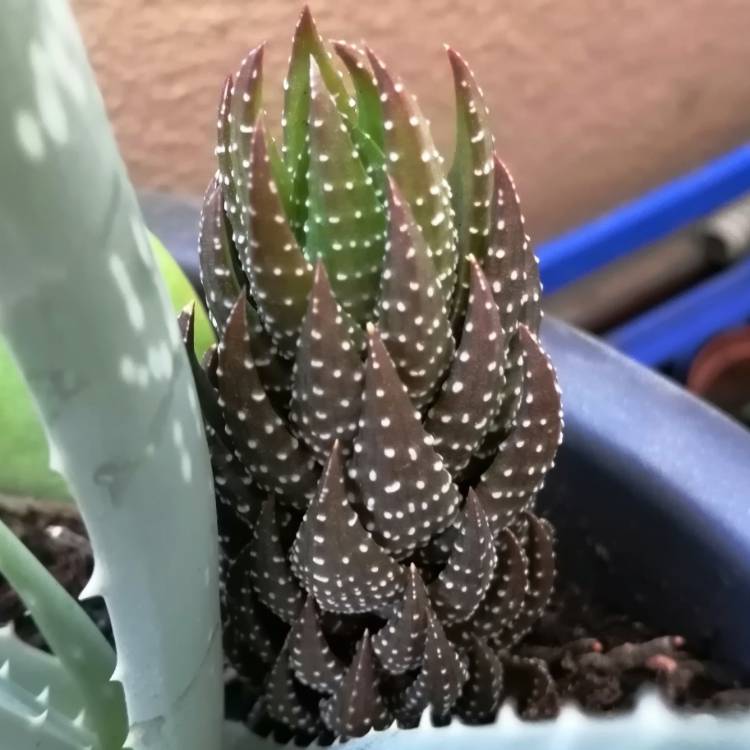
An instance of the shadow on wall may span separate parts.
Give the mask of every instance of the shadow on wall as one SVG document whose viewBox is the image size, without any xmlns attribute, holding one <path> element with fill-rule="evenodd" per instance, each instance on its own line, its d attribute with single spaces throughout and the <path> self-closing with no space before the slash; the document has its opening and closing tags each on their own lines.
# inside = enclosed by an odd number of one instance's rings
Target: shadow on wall
<svg viewBox="0 0 750 750">
<path fill-rule="evenodd" d="M 317 0 L 312 7 L 324 36 L 367 40 L 417 93 L 446 158 L 452 152 L 453 94 L 442 42 L 457 46 L 473 67 L 490 105 L 499 151 L 515 174 L 533 234 L 538 239 L 589 217 L 742 141 L 750 129 L 750 52 L 745 31 L 750 25 L 750 4 L 745 0 L 725 0 L 719 14 L 711 0 L 656 4 L 646 0 L 594 5 L 583 0 L 417 0 L 381 0 L 376 7 L 358 0 Z M 279 118 L 282 79 L 294 25 L 301 5 L 296 2 L 229 0 L 72 0 L 132 175 L 140 185 L 196 194 L 202 191 L 213 169 L 212 148 L 216 104 L 224 74 L 235 69 L 249 48 L 267 39 L 267 107 L 273 120 Z"/>
</svg>

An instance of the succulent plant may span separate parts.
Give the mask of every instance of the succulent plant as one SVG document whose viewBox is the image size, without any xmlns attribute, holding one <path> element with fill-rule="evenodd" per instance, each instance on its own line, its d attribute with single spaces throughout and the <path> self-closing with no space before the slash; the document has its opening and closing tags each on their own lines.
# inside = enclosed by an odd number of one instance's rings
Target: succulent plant
<svg viewBox="0 0 750 750">
<path fill-rule="evenodd" d="M 512 656 L 512 649 L 544 610 L 552 591 L 555 570 L 552 525 L 534 514 L 534 503 L 561 440 L 562 416 L 554 372 L 539 343 L 540 281 L 512 179 L 495 153 L 486 106 L 468 65 L 448 48 L 457 105 L 457 143 L 452 166 L 447 172 L 416 101 L 370 49 L 323 41 L 307 9 L 295 30 L 287 79 L 280 150 L 270 133 L 262 103 L 263 45 L 252 50 L 222 88 L 218 119 L 218 168 L 205 194 L 199 243 L 203 285 L 219 343 L 200 364 L 191 356 L 212 452 L 222 552 L 225 649 L 229 663 L 246 682 L 256 723 L 300 735 L 357 736 L 393 721 L 413 727 L 428 706 L 437 720 L 457 715 L 470 722 L 490 721 L 515 682 L 541 694 L 552 688 L 542 664 Z M 192 353 L 192 314 L 185 310 L 180 325 Z"/>
</svg>

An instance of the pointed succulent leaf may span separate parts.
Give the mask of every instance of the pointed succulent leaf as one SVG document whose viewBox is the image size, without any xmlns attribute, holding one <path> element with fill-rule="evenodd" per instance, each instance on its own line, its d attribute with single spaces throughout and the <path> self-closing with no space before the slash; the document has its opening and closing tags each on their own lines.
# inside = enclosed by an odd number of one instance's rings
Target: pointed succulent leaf
<svg viewBox="0 0 750 750">
<path fill-rule="evenodd" d="M 286 644 L 279 654 L 268 680 L 265 696 L 265 710 L 270 717 L 284 726 L 305 735 L 316 734 L 321 728 L 319 719 L 316 713 L 307 706 L 300 698 L 294 677 L 294 673 L 290 664 L 288 647 Z"/>
<path fill-rule="evenodd" d="M 200 223 L 199 254 L 201 282 L 204 290 L 208 311 L 214 328 L 219 332 L 223 331 L 231 309 L 245 282 L 232 238 L 232 231 L 224 209 L 226 187 L 222 186 L 218 175 L 211 180 L 204 197 Z"/>
<path fill-rule="evenodd" d="M 373 636 L 372 641 L 373 648 L 383 669 L 392 674 L 400 674 L 417 668 L 421 665 L 423 656 L 427 622 L 427 611 L 429 607 L 429 600 L 420 574 L 416 566 L 411 565 L 409 575 L 409 580 L 403 598 L 400 611 L 389 618 L 384 627 Z"/>
<path fill-rule="evenodd" d="M 405 692 L 399 718 L 407 724 L 411 724 L 420 717 L 425 708 L 431 707 L 433 716 L 439 718 L 448 716 L 458 699 L 469 676 L 467 668 L 456 649 L 447 638 L 443 627 L 435 614 L 428 609 L 427 626 L 424 656 L 421 670 L 414 681 Z"/>
<path fill-rule="evenodd" d="M 509 655 L 503 659 L 504 673 L 505 677 L 504 682 L 507 695 L 516 702 L 521 716 L 526 719 L 533 719 L 552 718 L 558 715 L 560 702 L 554 682 L 544 661 L 538 658 Z"/>
<path fill-rule="evenodd" d="M 292 387 L 292 364 L 287 360 L 279 356 L 278 349 L 265 328 L 258 310 L 249 303 L 244 306 L 250 338 L 251 351 L 259 377 L 275 409 L 281 414 L 286 413 L 289 407 Z"/>
<path fill-rule="evenodd" d="M 525 375 L 523 398 L 515 419 L 515 427 L 500 447 L 500 451 L 482 477 L 475 490 L 495 532 L 508 525 L 542 486 L 546 474 L 552 466 L 562 435 L 562 417 L 560 395 L 552 366 L 535 337 L 522 325 L 517 333 L 524 358 Z"/>
<path fill-rule="evenodd" d="M 393 80 L 382 61 L 367 50 L 379 90 L 385 130 L 384 147 L 390 174 L 398 185 L 404 198 L 408 203 L 427 243 L 440 280 L 446 301 L 450 301 L 457 261 L 455 229 L 448 182 L 442 175 L 441 158 L 433 143 L 427 123 L 414 98 L 406 92 L 402 83 Z"/>
<path fill-rule="evenodd" d="M 229 75 L 225 80 L 221 92 L 218 109 L 217 122 L 217 144 L 215 151 L 218 167 L 218 181 L 222 188 L 225 208 L 230 226 L 234 230 L 241 232 L 240 210 L 235 189 L 234 166 L 232 158 L 231 109 L 231 100 L 234 83 L 233 77 Z"/>
<path fill-rule="evenodd" d="M 242 223 L 246 222 L 248 207 L 244 198 L 246 194 L 252 138 L 256 123 L 261 111 L 263 78 L 263 63 L 264 45 L 261 44 L 250 51 L 244 59 L 234 77 L 229 104 L 228 126 L 229 130 L 229 148 L 234 188 L 234 193 L 238 200 L 238 212 Z"/>
<path fill-rule="evenodd" d="M 250 583 L 259 600 L 284 622 L 293 623 L 299 615 L 304 599 L 303 594 L 291 575 L 279 534 L 276 518 L 276 504 L 272 498 L 264 502 L 253 532 L 248 557 L 248 572 Z"/>
<path fill-rule="evenodd" d="M 389 185 L 388 208 L 388 238 L 381 284 L 378 323 L 382 338 L 397 368 L 400 379 L 406 387 L 414 404 L 419 408 L 431 399 L 454 354 L 454 343 L 449 319 L 434 266 L 424 239 L 396 185 L 391 181 Z"/>
<path fill-rule="evenodd" d="M 476 458 L 483 459 L 494 456 L 497 452 L 500 445 L 515 426 L 516 417 L 524 397 L 525 355 L 517 331 L 512 337 L 506 353 L 504 371 L 505 385 L 492 409 L 495 415 L 492 419 L 490 428 L 475 453 Z"/>
<path fill-rule="evenodd" d="M 273 618 L 266 617 L 262 605 L 254 593 L 249 574 L 250 558 L 250 545 L 246 546 L 229 568 L 226 581 L 225 594 L 225 608 L 224 647 L 228 660 L 241 675 L 248 678 L 252 676 L 252 670 L 259 665 L 268 666 L 274 663 L 280 647 L 269 625 Z"/>
<path fill-rule="evenodd" d="M 183 307 L 178 316 L 178 324 L 195 382 L 202 418 L 216 430 L 221 430 L 223 425 L 223 417 L 219 406 L 216 392 L 211 382 L 198 361 L 195 351 L 195 303 L 194 301 Z"/>
<path fill-rule="evenodd" d="M 226 424 L 225 431 L 238 456 L 261 488 L 278 494 L 281 501 L 304 510 L 315 491 L 317 480 L 317 469 L 311 456 L 289 432 L 284 422 L 275 411 L 261 382 L 253 354 L 244 300 L 242 296 L 235 305 L 218 348 L 219 366 L 217 370 L 218 384 Z"/>
<path fill-rule="evenodd" d="M 485 277 L 477 261 L 472 258 L 468 263 L 470 271 L 470 290 L 468 298 L 468 308 L 458 351 L 452 362 L 450 370 L 437 398 L 428 412 L 425 427 L 435 440 L 434 445 L 454 475 L 467 466 L 473 454 L 493 425 L 500 406 L 500 400 L 505 386 L 504 363 L 506 344 L 505 332 L 501 329 L 498 311 Z"/>
<path fill-rule="evenodd" d="M 459 526 L 459 534 L 454 543 L 452 551 L 445 567 L 429 588 L 433 609 L 443 622 L 447 625 L 467 620 L 477 608 L 487 592 L 496 567 L 497 559 L 492 531 L 473 491 L 470 488 Z"/>
<path fill-rule="evenodd" d="M 342 312 L 333 296 L 324 266 L 320 260 L 316 267 L 313 286 L 301 332 L 294 369 L 294 384 L 290 418 L 300 436 L 322 462 L 328 457 L 334 441 L 340 440 L 344 452 L 349 453 L 356 428 L 361 404 L 362 384 L 362 364 L 356 348 L 349 337 Z"/>
<path fill-rule="evenodd" d="M 499 637 L 504 626 L 509 625 L 517 618 L 524 603 L 528 582 L 528 562 L 524 551 L 512 532 L 505 530 L 500 533 L 497 549 L 497 564 L 487 593 L 472 617 L 464 632 L 470 632 L 487 639 L 492 643 Z"/>
<path fill-rule="evenodd" d="M 289 636 L 289 658 L 296 677 L 300 682 L 319 692 L 330 694 L 335 692 L 343 679 L 346 667 L 332 652 L 323 632 L 312 597 L 308 596 L 298 617 L 292 626 Z"/>
<path fill-rule="evenodd" d="M 379 691 L 375 663 L 369 633 L 366 632 L 358 645 L 354 658 L 341 683 L 334 695 L 321 703 L 321 716 L 328 729 L 341 738 L 361 737 L 372 729 L 379 730 L 385 729 L 389 722 L 389 715 Z"/>
<path fill-rule="evenodd" d="M 405 574 L 402 568 L 379 547 L 361 524 L 347 497 L 340 446 L 335 442 L 316 497 L 305 514 L 290 553 L 292 570 L 322 609 L 333 612 L 350 613 L 376 611 L 387 606 L 402 595 L 405 584 Z"/>
<path fill-rule="evenodd" d="M 523 604 L 523 608 L 506 637 L 506 642 L 514 643 L 524 635 L 545 611 L 553 594 L 555 577 L 554 531 L 551 524 L 546 520 L 527 512 L 522 515 L 527 523 L 526 557 L 528 561 L 528 589 Z"/>
<path fill-rule="evenodd" d="M 453 75 L 457 115 L 455 152 L 449 176 L 457 232 L 458 276 L 453 309 L 454 315 L 462 316 L 469 288 L 469 274 L 468 259 L 471 255 L 481 263 L 486 253 L 489 239 L 494 174 L 493 143 L 489 120 L 489 116 L 483 95 L 468 65 L 454 49 L 446 48 Z"/>
<path fill-rule="evenodd" d="M 286 219 L 278 188 L 272 174 L 264 123 L 260 119 L 257 124 L 253 140 L 250 164 L 250 183 L 248 191 L 250 210 L 248 219 L 249 237 L 248 247 L 242 262 L 263 323 L 283 357 L 293 358 L 299 330 L 305 311 L 312 280 L 312 266 L 306 261 Z"/>
<path fill-rule="evenodd" d="M 300 16 L 294 33 L 288 71 L 284 86 L 285 93 L 283 123 L 285 150 L 285 161 L 292 172 L 296 170 L 301 155 L 306 151 L 310 89 L 309 72 L 311 59 L 317 65 L 326 88 L 334 99 L 336 107 L 346 116 L 354 122 L 354 104 L 345 87 L 342 74 L 335 65 L 332 52 L 318 31 L 309 7 L 305 6 Z"/>
<path fill-rule="evenodd" d="M 378 88 L 365 52 L 356 46 L 343 41 L 336 41 L 333 46 L 349 72 L 355 91 L 357 106 L 357 127 L 366 133 L 381 151 L 384 145 L 384 130 Z"/>
<path fill-rule="evenodd" d="M 427 543 L 432 537 L 450 526 L 459 508 L 460 496 L 442 460 L 432 446 L 432 439 L 425 431 L 404 387 L 399 379 L 394 365 L 375 327 L 369 326 L 368 358 L 365 367 L 364 398 L 358 433 L 355 439 L 353 464 L 349 475 L 357 483 L 363 508 L 370 529 L 381 544 L 393 554 L 401 555 Z"/>
<path fill-rule="evenodd" d="M 492 222 L 490 232 L 489 244 L 483 266 L 485 274 L 492 287 L 501 316 L 503 327 L 513 333 L 524 315 L 531 320 L 535 319 L 534 308 L 539 306 L 539 288 L 534 289 L 534 281 L 538 276 L 529 277 L 529 268 L 537 266 L 524 227 L 524 221 L 514 181 L 504 164 L 495 155 L 494 160 L 494 191 L 492 201 Z M 536 302 L 531 298 L 536 295 Z"/>
<path fill-rule="evenodd" d="M 197 361 L 194 345 L 194 303 L 181 310 L 178 321 L 194 380 L 206 431 L 206 438 L 210 448 L 219 520 L 219 532 L 222 551 L 232 560 L 246 542 L 244 531 L 254 524 L 259 512 L 259 506 L 250 495 L 247 485 L 249 481 L 243 467 L 223 440 L 225 426 L 218 395 L 208 375 Z"/>
<path fill-rule="evenodd" d="M 325 86 L 333 98 L 339 111 L 350 121 L 354 123 L 354 102 L 350 97 L 343 82 L 343 77 L 333 61 L 333 55 L 328 45 L 319 34 L 309 9 L 304 7 L 293 37 L 292 48 L 287 76 L 284 83 L 284 110 L 282 120 L 284 143 L 282 150 L 290 180 L 291 196 L 290 225 L 300 240 L 304 237 L 304 224 L 307 212 L 306 206 L 308 186 L 307 174 L 309 161 L 310 66 L 313 60 L 319 70 Z"/>
<path fill-rule="evenodd" d="M 469 672 L 469 678 L 456 705 L 456 713 L 465 722 L 471 724 L 481 724 L 493 722 L 499 708 L 503 695 L 503 665 L 493 650 L 483 638 L 473 637 L 467 649 Z"/>
<path fill-rule="evenodd" d="M 376 298 L 385 242 L 385 218 L 383 206 L 376 196 L 373 180 L 367 173 L 345 123 L 330 95 L 322 86 L 316 67 L 312 62 L 312 82 L 310 116 L 309 208 L 306 227 L 306 254 L 311 261 L 322 259 L 329 274 L 331 285 L 342 307 L 360 324 L 369 318 Z"/>
<path fill-rule="evenodd" d="M 266 134 L 266 144 L 269 160 L 269 166 L 272 178 L 279 195 L 284 214 L 287 218 L 291 227 L 291 218 L 293 214 L 293 201 L 291 176 L 288 171 L 279 150 L 275 140 L 270 134 Z M 265 118 L 265 114 L 261 116 Z"/>
</svg>

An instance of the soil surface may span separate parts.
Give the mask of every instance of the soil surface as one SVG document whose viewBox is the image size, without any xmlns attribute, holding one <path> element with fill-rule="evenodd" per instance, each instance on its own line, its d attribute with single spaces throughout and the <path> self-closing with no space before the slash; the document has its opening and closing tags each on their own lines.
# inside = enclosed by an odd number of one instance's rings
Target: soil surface
<svg viewBox="0 0 750 750">
<path fill-rule="evenodd" d="M 548 612 L 518 649 L 518 655 L 543 660 L 553 680 L 548 686 L 536 684 L 534 690 L 525 689 L 523 668 L 506 675 L 507 689 L 516 696 L 520 712 L 529 719 L 554 716 L 562 703 L 573 701 L 590 713 L 608 713 L 628 710 L 645 688 L 658 688 L 672 705 L 681 708 L 718 711 L 750 708 L 750 687 L 734 680 L 729 669 L 712 661 L 710 656 L 692 647 L 678 634 L 662 635 L 622 614 L 600 606 L 587 594 L 569 586 L 561 588 Z M 81 521 L 70 507 L 30 504 L 12 510 L 0 503 L 0 516 L 72 595 L 77 596 L 90 575 L 92 564 L 91 550 Z M 20 636 L 33 644 L 43 646 L 43 641 L 15 594 L 0 575 L 0 625 L 13 621 Z M 111 635 L 103 603 L 95 600 L 85 604 L 86 609 L 109 639 Z M 229 710 L 239 695 L 229 687 Z"/>
<path fill-rule="evenodd" d="M 91 574 L 93 567 L 92 553 L 83 524 L 74 507 L 59 503 L 48 503 L 0 498 L 0 518 L 45 566 L 71 595 L 77 598 Z M 18 597 L 0 573 L 0 626 L 13 622 L 17 635 L 33 645 L 45 648 L 45 643 Z M 103 632 L 111 641 L 111 633 L 105 607 L 102 600 L 96 598 L 80 603 Z"/>
</svg>

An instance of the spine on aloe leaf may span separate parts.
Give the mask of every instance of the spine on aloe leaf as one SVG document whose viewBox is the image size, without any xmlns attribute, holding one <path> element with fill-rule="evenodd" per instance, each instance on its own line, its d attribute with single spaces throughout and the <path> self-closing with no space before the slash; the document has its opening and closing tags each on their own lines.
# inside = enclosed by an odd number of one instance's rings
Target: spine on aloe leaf
<svg viewBox="0 0 750 750">
<path fill-rule="evenodd" d="M 254 722 L 288 737 L 356 737 L 394 722 L 413 727 L 427 708 L 440 721 L 455 715 L 471 723 L 492 721 L 511 684 L 523 684 L 542 701 L 554 701 L 552 682 L 542 661 L 515 656 L 513 650 L 550 601 L 555 574 L 553 529 L 533 508 L 562 436 L 562 415 L 554 371 L 539 343 L 540 282 L 513 181 L 496 154 L 483 96 L 464 60 L 449 48 L 457 104 L 457 141 L 452 166 L 446 170 L 416 100 L 373 52 L 342 42 L 326 43 L 305 10 L 295 31 L 285 94 L 281 144 L 270 134 L 262 103 L 263 47 L 254 48 L 222 89 L 218 122 L 218 169 L 205 195 L 200 244 L 202 278 L 219 343 L 200 365 L 190 352 L 212 450 L 222 553 L 226 660 L 245 683 Z M 188 350 L 192 348 L 191 313 L 181 319 Z"/>
</svg>

